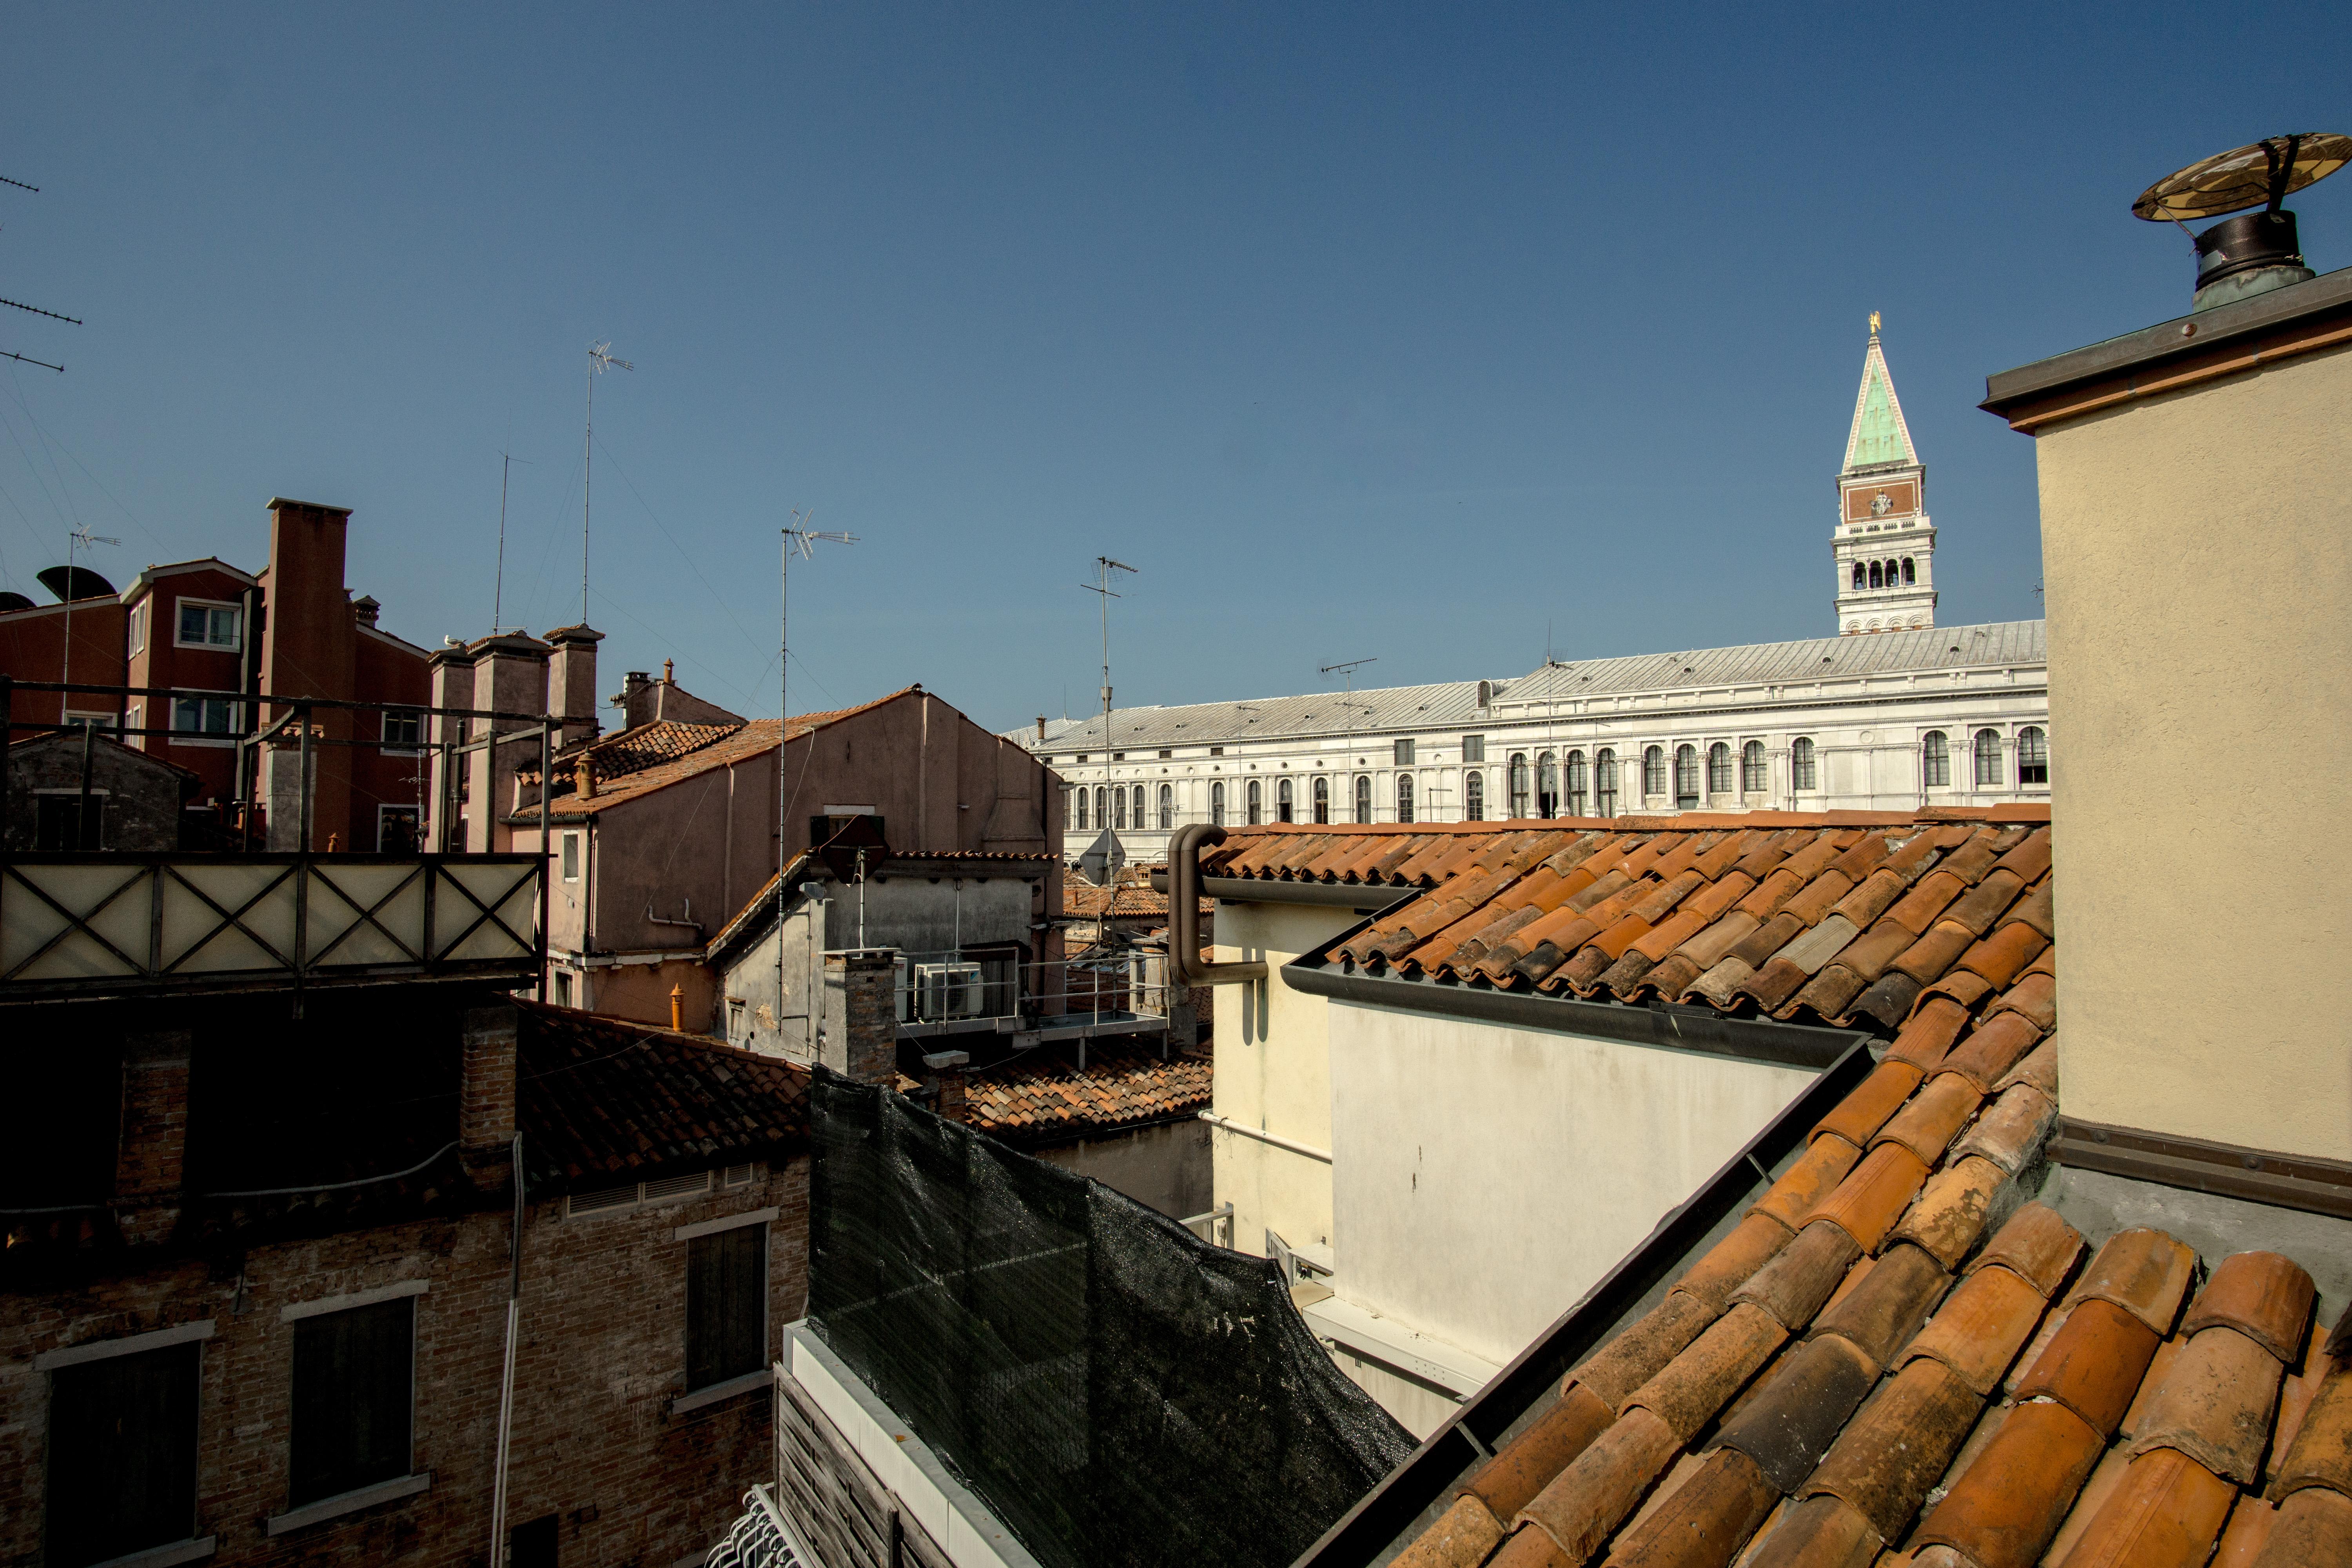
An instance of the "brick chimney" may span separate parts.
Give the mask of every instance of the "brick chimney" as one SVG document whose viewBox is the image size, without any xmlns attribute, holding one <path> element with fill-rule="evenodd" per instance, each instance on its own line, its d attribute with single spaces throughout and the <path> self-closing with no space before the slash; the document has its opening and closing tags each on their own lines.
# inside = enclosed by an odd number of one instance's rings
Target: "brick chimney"
<svg viewBox="0 0 2352 1568">
<path fill-rule="evenodd" d="M 461 1162 L 478 1190 L 495 1191 L 505 1187 L 510 1176 L 512 1142 L 517 1130 L 516 1083 L 517 1008 L 509 1002 L 467 1010 L 463 1019 L 459 1140 Z"/>
<path fill-rule="evenodd" d="M 546 710 L 566 719 L 558 743 L 569 745 L 593 739 L 598 731 L 596 713 L 596 675 L 597 646 L 604 636 L 584 625 L 559 627 L 545 634 L 554 651 L 551 658 L 546 694 Z"/>
<path fill-rule="evenodd" d="M 343 584 L 350 509 L 273 498 L 268 504 L 272 521 L 260 672 L 262 691 L 271 697 L 310 697 L 347 700 L 354 695 L 355 642 L 353 607 Z M 314 749 L 311 763 L 311 845 L 299 845 L 303 783 L 299 751 L 275 747 L 263 755 L 270 850 L 322 847 L 329 833 L 346 827 L 351 815 L 351 748 L 332 743 Z M 349 710 L 320 709 L 312 717 L 330 743 L 353 737 L 352 715 Z M 285 710 L 273 707 L 265 710 L 273 720 Z"/>
<path fill-rule="evenodd" d="M 895 949 L 866 949 L 825 953 L 824 1028 L 819 1058 L 827 1066 L 860 1082 L 889 1086 L 896 1075 Z"/>
<path fill-rule="evenodd" d="M 923 1058 L 932 1110 L 944 1120 L 962 1123 L 969 1121 L 966 1072 L 970 1063 L 970 1055 L 967 1051 L 953 1050 L 924 1055 Z"/>
<path fill-rule="evenodd" d="M 121 1115 L 111 1205 L 121 1235 L 131 1245 L 153 1245 L 167 1239 L 178 1221 L 184 1176 L 192 1036 L 186 1030 L 132 1035 L 126 1039 L 122 1069 Z"/>
</svg>

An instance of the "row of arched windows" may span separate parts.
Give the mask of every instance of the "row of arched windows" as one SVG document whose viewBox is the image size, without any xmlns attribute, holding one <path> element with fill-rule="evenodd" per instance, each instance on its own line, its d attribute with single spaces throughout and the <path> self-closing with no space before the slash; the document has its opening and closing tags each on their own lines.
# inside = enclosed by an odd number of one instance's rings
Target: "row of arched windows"
<svg viewBox="0 0 2352 1568">
<path fill-rule="evenodd" d="M 1305 820 L 1322 825 L 1334 821 L 1330 778 L 1318 775 L 1309 784 L 1311 816 L 1299 817 L 1294 781 L 1286 777 L 1276 781 L 1272 816 L 1268 816 L 1264 780 L 1249 779 L 1243 786 L 1243 822 L 1253 826 L 1269 821 L 1283 823 Z M 1369 824 L 1373 820 L 1372 781 L 1369 775 L 1359 775 L 1353 783 L 1353 822 Z M 1413 822 L 1414 784 L 1411 774 L 1400 774 L 1396 782 L 1396 818 L 1400 822 Z M 1227 784 L 1218 781 L 1210 786 L 1210 821 L 1220 826 L 1230 823 Z M 1476 810 L 1482 800 L 1481 789 L 1474 773 L 1468 797 L 1471 820 L 1480 820 Z M 1163 826 L 1172 826 L 1172 811 L 1168 805 L 1168 786 L 1162 785 Z"/>
<path fill-rule="evenodd" d="M 1855 562 L 1852 567 L 1853 588 L 1858 590 L 1912 585 L 1916 583 L 1915 560 L 1909 556 L 1895 560 Z"/>
<path fill-rule="evenodd" d="M 1138 829 L 1146 829 L 1148 823 L 1145 786 L 1139 784 L 1132 789 L 1096 787 L 1090 792 L 1083 786 L 1071 791 L 1072 825 L 1076 830 L 1088 830 L 1091 821 L 1097 827 L 1125 830 L 1129 826 L 1131 804 L 1132 821 Z M 1173 791 L 1170 784 L 1160 784 L 1157 798 L 1158 826 L 1161 830 L 1171 830 L 1174 825 Z M 1089 794 L 1093 805 L 1089 812 Z"/>
<path fill-rule="evenodd" d="M 2016 783 L 2020 785 L 2047 785 L 2051 779 L 2047 733 L 2040 726 L 2026 726 L 2017 732 L 2015 751 Z M 1973 735 L 1970 747 L 1973 782 L 1979 788 L 2003 788 L 2008 784 L 1999 732 L 1986 728 Z M 1950 787 L 1951 758 L 1949 739 L 1941 731 L 1930 731 L 1923 738 L 1921 754 L 1923 788 Z"/>
</svg>

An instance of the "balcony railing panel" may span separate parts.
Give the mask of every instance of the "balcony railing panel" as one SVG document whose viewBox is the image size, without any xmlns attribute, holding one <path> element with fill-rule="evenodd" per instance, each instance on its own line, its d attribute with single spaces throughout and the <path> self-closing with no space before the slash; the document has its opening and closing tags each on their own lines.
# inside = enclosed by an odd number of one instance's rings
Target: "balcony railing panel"
<svg viewBox="0 0 2352 1568">
<path fill-rule="evenodd" d="M 0 858 L 0 1001 L 62 994 L 333 984 L 414 977 L 534 978 L 544 956 L 540 918 L 543 861 L 532 855 L 399 857 L 281 853 L 33 856 Z"/>
</svg>

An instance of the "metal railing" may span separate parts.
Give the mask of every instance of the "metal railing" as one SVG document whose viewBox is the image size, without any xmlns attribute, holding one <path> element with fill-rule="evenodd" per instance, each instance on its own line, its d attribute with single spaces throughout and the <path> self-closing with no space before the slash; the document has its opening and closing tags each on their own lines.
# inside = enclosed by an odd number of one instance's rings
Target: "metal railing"
<svg viewBox="0 0 2352 1568">
<path fill-rule="evenodd" d="M 1129 1020 L 1165 1020 L 1172 1001 L 1181 1000 L 1183 986 L 1169 984 L 1164 953 L 1149 947 L 1093 952 L 1060 961 L 1015 961 L 1011 954 L 984 949 L 899 952 L 894 986 L 895 1013 L 902 1028 L 978 1026 L 1012 1020 L 1043 1025 L 1081 1023 L 1100 1026 Z"/>
</svg>

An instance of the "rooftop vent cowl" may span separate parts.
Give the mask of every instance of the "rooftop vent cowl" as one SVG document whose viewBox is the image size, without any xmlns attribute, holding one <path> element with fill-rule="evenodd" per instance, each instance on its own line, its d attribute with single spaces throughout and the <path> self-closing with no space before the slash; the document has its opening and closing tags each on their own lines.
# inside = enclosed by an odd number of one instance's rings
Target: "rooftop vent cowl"
<svg viewBox="0 0 2352 1568">
<path fill-rule="evenodd" d="M 2315 278 L 2300 251 L 2295 214 L 2281 209 L 2244 214 L 2222 219 L 2196 237 L 2197 286 L 2191 310 L 2203 311 L 2231 301 Z"/>
<path fill-rule="evenodd" d="M 2176 224 L 2188 233 L 2187 219 L 2221 218 L 2200 234 L 2191 233 L 2199 268 L 2191 310 L 2201 311 L 2314 278 L 2300 251 L 2295 215 L 2283 207 L 2284 198 L 2352 163 L 2352 138 L 2334 133 L 2301 132 L 2273 137 L 2202 160 L 2154 184 L 2133 203 L 2133 215 L 2147 221 Z"/>
</svg>

